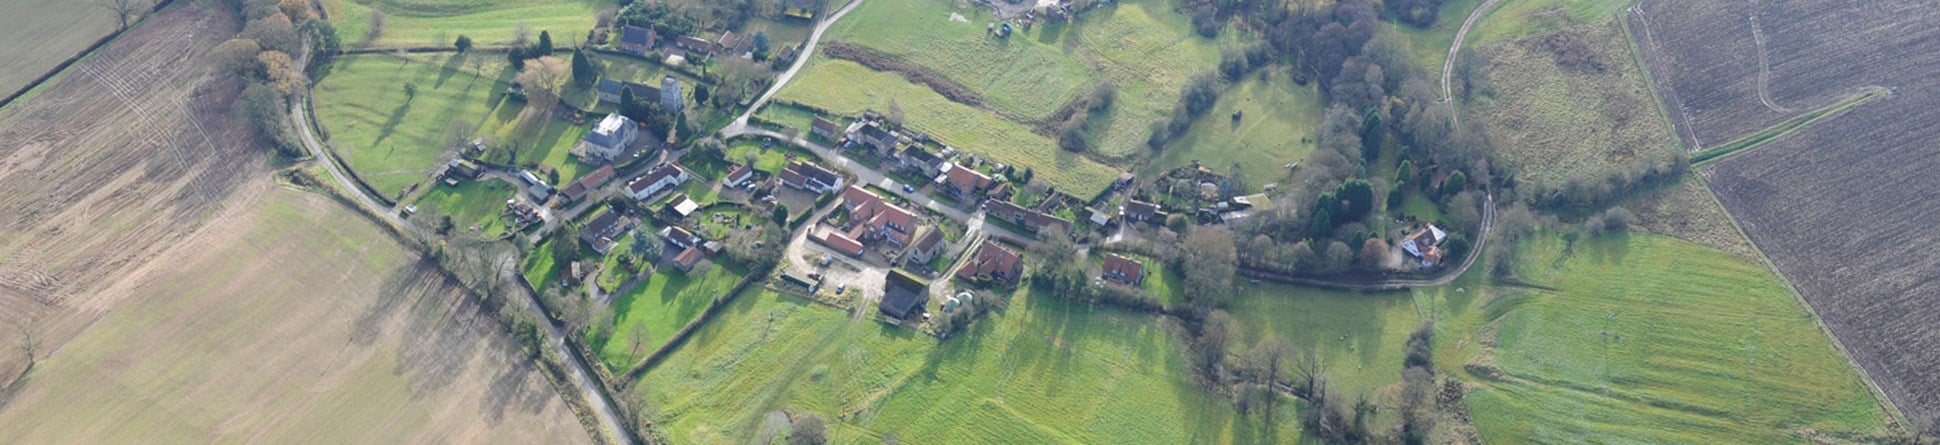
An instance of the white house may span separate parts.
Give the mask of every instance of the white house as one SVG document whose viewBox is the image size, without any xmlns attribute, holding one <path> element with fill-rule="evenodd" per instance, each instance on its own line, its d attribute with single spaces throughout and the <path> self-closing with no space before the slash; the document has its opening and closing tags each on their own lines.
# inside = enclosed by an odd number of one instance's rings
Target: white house
<svg viewBox="0 0 1940 445">
<path fill-rule="evenodd" d="M 677 164 L 665 163 L 643 176 L 635 179 L 627 184 L 627 195 L 631 198 L 637 200 L 644 200 L 660 192 L 677 186 L 689 179 L 689 174 Z"/>
<path fill-rule="evenodd" d="M 574 149 L 586 162 L 599 163 L 612 162 L 634 143 L 638 135 L 637 123 L 615 112 L 604 117 L 594 128 L 585 135 Z"/>
</svg>

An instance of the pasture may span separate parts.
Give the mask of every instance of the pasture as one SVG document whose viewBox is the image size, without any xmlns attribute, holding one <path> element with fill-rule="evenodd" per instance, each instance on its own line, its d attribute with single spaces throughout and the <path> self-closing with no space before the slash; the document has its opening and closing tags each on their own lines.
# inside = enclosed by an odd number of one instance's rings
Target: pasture
<svg viewBox="0 0 1940 445">
<path fill-rule="evenodd" d="M 1539 235 L 1524 243 L 1516 274 L 1538 287 L 1495 286 L 1474 295 L 1441 294 L 1448 300 L 1447 322 L 1442 325 L 1437 358 L 1444 370 L 1459 370 L 1470 385 L 1469 406 L 1476 429 L 1489 442 L 1574 442 L 1614 437 L 1650 442 L 1714 443 L 1729 442 L 1771 443 L 1802 442 L 1815 437 L 1859 438 L 1883 432 L 1890 415 L 1786 286 L 1762 265 L 1696 244 L 1656 235 L 1621 234 L 1570 241 L 1555 235 Z"/>
<path fill-rule="evenodd" d="M 1438 17 L 1432 26 L 1424 29 L 1407 24 L 1388 21 L 1382 22 L 1403 41 L 1407 43 L 1407 50 L 1411 60 L 1419 66 L 1434 73 L 1439 77 L 1439 70 L 1445 60 L 1456 33 L 1471 12 L 1486 0 L 1445 0 L 1438 12 Z M 1471 48 L 1465 44 L 1464 52 Z M 1474 39 L 1472 30 L 1469 39 Z"/>
<path fill-rule="evenodd" d="M 1606 16 L 1593 22 L 1574 23 L 1554 30 L 1501 43 L 1478 45 L 1473 49 L 1483 64 L 1477 67 L 1479 92 L 1466 104 L 1466 114 L 1481 123 L 1501 154 L 1521 165 L 1520 182 L 1556 188 L 1571 179 L 1598 180 L 1640 162 L 1654 162 L 1680 152 L 1671 129 L 1658 110 L 1641 66 L 1637 65 L 1617 20 Z"/>
<path fill-rule="evenodd" d="M 1049 120 L 1063 106 L 1089 92 L 1093 86 L 1109 78 L 1120 86 L 1114 111 L 1099 117 L 1091 137 L 1099 155 L 1122 160 L 1141 153 L 1149 124 L 1169 114 L 1181 88 L 1192 75 L 1215 67 L 1220 43 L 1192 34 L 1188 18 L 1176 12 L 1172 4 L 1160 1 L 1130 1 L 1092 11 L 1069 24 L 1043 24 L 1001 40 L 976 28 L 995 21 L 988 7 L 939 0 L 864 3 L 829 29 L 828 39 L 874 49 L 960 84 L 986 99 L 993 110 L 1015 122 L 1032 125 Z"/>
<path fill-rule="evenodd" d="M 499 215 L 506 209 L 506 201 L 519 193 L 516 188 L 502 181 L 483 179 L 462 181 L 456 187 L 435 181 L 429 185 L 430 189 L 416 197 L 412 204 L 418 206 L 420 212 L 412 218 L 415 223 L 435 228 L 440 218 L 449 216 L 453 222 L 453 232 L 485 238 L 495 238 L 504 234 L 512 228 L 507 225 L 511 222 Z"/>
<path fill-rule="evenodd" d="M 514 40 L 515 30 L 521 23 L 530 29 L 532 39 L 537 39 L 539 31 L 549 31 L 557 47 L 566 47 L 583 38 L 595 24 L 595 17 L 600 9 L 615 6 L 611 2 L 599 0 L 321 0 L 345 47 L 386 47 L 451 46 L 458 35 L 469 35 L 478 46 L 508 45 Z M 387 26 L 374 40 L 370 39 L 371 11 L 375 8 L 385 12 Z"/>
<path fill-rule="evenodd" d="M 1090 198 L 1105 190 L 1117 178 L 1118 170 L 1058 148 L 1048 139 L 1033 133 L 1030 128 L 984 110 L 951 101 L 925 86 L 910 82 L 895 74 L 872 70 L 855 62 L 818 56 L 779 93 L 780 97 L 847 115 L 857 114 L 866 109 L 887 110 L 892 101 L 905 113 L 907 125 L 955 147 L 1019 168 L 1031 168 L 1037 177 L 1060 190 L 1081 198 Z"/>
<path fill-rule="evenodd" d="M 117 22 L 112 13 L 92 2 L 65 0 L 19 0 L 0 3 L 0 42 L 14 43 L 0 48 L 0 60 L 9 61 L 0 68 L 0 96 L 12 93 L 24 87 L 62 62 L 76 55 L 100 38 L 115 31 Z"/>
<path fill-rule="evenodd" d="M 1324 106 L 1320 94 L 1312 88 L 1294 84 L 1286 74 L 1276 69 L 1269 76 L 1250 76 L 1228 88 L 1213 107 L 1193 123 L 1185 134 L 1177 138 L 1139 171 L 1145 177 L 1156 177 L 1171 169 L 1187 165 L 1195 159 L 1209 168 L 1225 173 L 1232 164 L 1239 163 L 1247 188 L 1254 189 L 1263 184 L 1283 181 L 1291 172 L 1285 165 L 1301 161 L 1315 147 L 1314 134 L 1319 125 Z M 1241 114 L 1241 119 L 1232 119 L 1236 112 Z"/>
<path fill-rule="evenodd" d="M 696 318 L 715 298 L 725 295 L 748 272 L 741 266 L 717 257 L 718 262 L 711 260 L 689 272 L 682 272 L 669 264 L 663 264 L 627 293 L 614 296 L 608 308 L 614 315 L 614 329 L 608 333 L 595 329 L 587 335 L 587 345 L 595 351 L 603 365 L 612 373 L 622 373 L 662 345 L 677 331 Z M 651 233 L 635 232 L 635 236 L 645 236 L 653 242 L 662 242 Z M 616 250 L 615 255 L 624 253 Z"/>
<path fill-rule="evenodd" d="M 1277 334 L 1297 347 L 1317 352 L 1334 387 L 1351 397 L 1358 393 L 1374 394 L 1399 380 L 1403 369 L 1405 340 L 1422 320 L 1424 311 L 1408 292 L 1361 294 L 1263 282 L 1255 285 L 1240 281 L 1235 284 L 1243 289 L 1229 304 L 1227 310 L 1240 327 L 1241 335 L 1230 344 L 1232 354 L 1242 354 L 1262 338 Z"/>
<path fill-rule="evenodd" d="M 800 299 L 764 291 L 740 297 L 634 387 L 654 409 L 657 427 L 674 443 L 741 443 L 761 440 L 764 418 L 775 412 L 815 412 L 829 420 L 831 443 L 877 442 L 892 437 L 907 443 L 985 443 L 993 441 L 1123 443 L 1292 443 L 1299 440 L 1296 403 L 1282 401 L 1273 422 L 1238 415 L 1228 398 L 1209 393 L 1190 382 L 1177 327 L 1156 317 L 1082 306 L 1027 291 L 1015 293 L 1006 310 L 995 311 L 963 333 L 944 340 L 873 321 L 874 306 L 863 307 L 864 318 Z"/>
<path fill-rule="evenodd" d="M 549 118 L 540 129 L 522 133 L 514 125 L 524 103 L 506 98 L 504 92 L 512 75 L 501 58 L 485 54 L 464 55 L 440 54 L 399 56 L 388 54 L 339 56 L 329 75 L 318 81 L 314 93 L 315 114 L 332 147 L 357 174 L 379 192 L 391 197 L 411 187 L 429 184 L 431 172 L 457 154 L 452 148 L 479 135 L 485 137 L 493 147 L 486 157 L 495 162 L 524 166 L 537 164 L 558 172 L 559 183 L 568 182 L 593 169 L 569 157 L 570 150 L 588 127 Z M 405 93 L 406 84 L 414 86 L 415 94 Z M 484 58 L 475 66 L 469 58 Z"/>
<path fill-rule="evenodd" d="M 0 411 L 0 440 L 12 443 L 202 443 L 228 441 L 380 443 L 439 441 L 519 443 L 590 443 L 582 426 L 542 375 L 494 321 L 384 232 L 329 198 L 272 188 L 208 227 L 209 235 L 171 251 L 138 279 L 142 290 L 40 364 Z"/>
</svg>

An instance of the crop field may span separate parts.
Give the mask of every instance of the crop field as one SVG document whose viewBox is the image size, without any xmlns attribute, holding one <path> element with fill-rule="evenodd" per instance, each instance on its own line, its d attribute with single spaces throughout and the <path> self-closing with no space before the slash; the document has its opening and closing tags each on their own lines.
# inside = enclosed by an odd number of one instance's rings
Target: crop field
<svg viewBox="0 0 1940 445">
<path fill-rule="evenodd" d="M 570 182 L 591 168 L 571 158 L 568 152 L 588 128 L 552 118 L 543 128 L 522 136 L 513 124 L 524 104 L 503 95 L 511 75 L 501 58 L 483 54 L 464 56 L 445 54 L 398 56 L 386 54 L 340 56 L 329 75 L 316 84 L 314 105 L 318 124 L 324 128 L 330 143 L 357 174 L 379 192 L 393 196 L 414 185 L 429 184 L 430 174 L 456 153 L 449 148 L 476 135 L 486 136 L 494 146 L 515 148 L 516 160 L 499 151 L 491 156 L 495 161 L 521 165 L 535 163 L 558 171 L 560 182 Z M 488 61 L 474 68 L 466 57 L 485 57 Z M 416 94 L 405 94 L 406 84 L 415 85 Z"/>
<path fill-rule="evenodd" d="M 1172 3 L 1153 0 L 1124 2 L 1089 13 L 1073 24 L 1037 26 L 1001 40 L 975 28 L 995 21 L 988 7 L 944 0 L 866 2 L 829 29 L 828 39 L 875 49 L 957 83 L 982 96 L 999 114 L 1028 125 L 1048 119 L 1067 103 L 1089 92 L 1094 85 L 1109 78 L 1120 85 L 1114 110 L 1097 123 L 1093 135 L 1100 155 L 1120 159 L 1140 153 L 1149 124 L 1168 115 L 1182 86 L 1195 73 L 1212 69 L 1218 60 L 1218 42 L 1193 35 L 1186 17 L 1175 12 Z"/>
<path fill-rule="evenodd" d="M 602 8 L 615 6 L 611 2 L 598 0 L 321 0 L 345 47 L 385 47 L 450 46 L 460 34 L 472 37 L 478 46 L 505 45 L 514 40 L 516 26 L 528 26 L 535 40 L 540 31 L 549 31 L 558 47 L 564 47 L 582 38 L 594 25 L 597 12 Z M 385 12 L 387 26 L 376 40 L 370 40 L 372 8 Z"/>
<path fill-rule="evenodd" d="M 1825 4 L 1748 5 L 1726 2 L 1649 3 L 1629 18 L 1632 27 L 1650 30 L 1644 45 L 1661 94 L 1672 108 L 1680 132 L 1712 146 L 1802 114 L 1874 86 L 1891 92 L 1752 151 L 1711 163 L 1705 170 L 1712 189 L 1754 242 L 1789 279 L 1848 352 L 1911 422 L 1931 428 L 1940 417 L 1940 375 L 1929 371 L 1940 365 L 1940 330 L 1933 329 L 1940 312 L 1927 298 L 1940 292 L 1933 271 L 1940 260 L 1940 239 L 1919 235 L 1933 216 L 1926 198 L 1940 192 L 1940 183 L 1930 174 L 1940 163 L 1929 148 L 1940 133 L 1931 123 L 1940 119 L 1930 104 L 1940 97 L 1930 69 L 1938 62 L 1932 41 L 1940 32 L 1940 18 L 1923 3 L 1910 1 L 1870 2 L 1865 9 Z"/>
<path fill-rule="evenodd" d="M 740 266 L 726 263 L 711 263 L 686 273 L 668 265 L 657 269 L 632 291 L 614 297 L 609 307 L 615 314 L 614 332 L 589 332 L 588 345 L 595 350 L 608 370 L 617 374 L 629 369 L 647 354 L 657 349 L 678 330 L 696 318 L 715 298 L 726 294 L 747 273 Z M 638 339 L 639 349 L 635 350 L 635 337 L 644 337 Z"/>
<path fill-rule="evenodd" d="M 249 129 L 228 109 L 238 96 L 240 85 L 210 77 L 199 67 L 207 51 L 237 30 L 227 8 L 185 2 L 153 17 L 46 84 L 34 95 L 0 110 L 0 180 L 8 184 L 0 203 L 0 275 L 0 335 L 13 345 L 23 329 L 36 331 L 48 351 L 55 351 L 125 300 L 144 294 L 131 285 L 167 248 L 201 238 L 202 226 L 220 217 L 236 198 L 259 193 L 264 184 L 248 180 L 267 171 L 262 150 L 249 144 Z M 23 356 L 11 348 L 0 356 L 0 376 L 10 380 L 27 364 Z"/>
<path fill-rule="evenodd" d="M 1628 169 L 1637 162 L 1663 159 L 1680 151 L 1668 124 L 1658 111 L 1642 69 L 1635 62 L 1618 22 L 1612 15 L 1593 22 L 1577 22 L 1543 33 L 1473 48 L 1481 61 L 1479 89 L 1464 111 L 1481 123 L 1502 154 L 1522 166 L 1519 181 L 1553 187 L 1571 179 L 1599 180 L 1611 173 Z"/>
<path fill-rule="evenodd" d="M 1227 398 L 1206 392 L 1186 378 L 1186 355 L 1175 336 L 1178 328 L 1158 318 L 1078 305 L 1023 291 L 1014 296 L 1006 310 L 993 312 L 966 332 L 944 341 L 792 297 L 765 292 L 741 297 L 635 386 L 656 410 L 659 428 L 675 443 L 744 443 L 761 439 L 763 418 L 777 411 L 818 413 L 829 420 L 831 443 L 876 442 L 892 436 L 907 443 L 1070 442 L 1101 443 L 1292 443 L 1299 440 L 1296 403 L 1281 402 L 1275 421 L 1239 416 Z"/>
<path fill-rule="evenodd" d="M 50 70 L 63 61 L 76 55 L 98 39 L 114 31 L 117 24 L 111 12 L 91 2 L 64 0 L 17 0 L 0 3 L 0 42 L 16 43 L 0 47 L 0 60 L 9 61 L 0 68 L 0 96 L 12 93 Z"/>
<path fill-rule="evenodd" d="M 958 148 L 986 156 L 993 160 L 1022 168 L 1032 168 L 1036 176 L 1058 189 L 1082 198 L 1089 198 L 1105 190 L 1115 180 L 1120 171 L 1080 156 L 1060 149 L 1048 139 L 1031 132 L 1030 128 L 989 112 L 948 100 L 928 87 L 910 82 L 895 74 L 872 70 L 854 62 L 818 56 L 780 92 L 780 97 L 847 115 L 859 113 L 865 109 L 886 110 L 892 99 L 904 112 L 909 126 Z"/>
<path fill-rule="evenodd" d="M 0 440 L 17 443 L 94 442 L 204 443 L 214 439 L 389 443 L 447 440 L 471 442 L 589 442 L 585 432 L 555 392 L 494 321 L 377 228 L 325 197 L 273 190 L 211 227 L 223 235 L 172 250 L 169 262 L 137 280 L 143 290 L 41 364 L 0 412 Z"/>
<path fill-rule="evenodd" d="M 1295 85 L 1285 73 L 1276 71 L 1265 79 L 1251 76 L 1229 88 L 1212 108 L 1197 120 L 1184 135 L 1179 137 L 1141 170 L 1141 175 L 1152 177 L 1195 160 L 1210 168 L 1223 173 L 1234 163 L 1239 163 L 1248 187 L 1255 188 L 1262 184 L 1280 182 L 1290 174 L 1287 164 L 1301 161 L 1315 146 L 1311 139 L 1319 125 L 1324 106 L 1319 93 L 1312 88 Z M 1230 118 L 1237 112 L 1243 116 L 1238 121 Z"/>
</svg>

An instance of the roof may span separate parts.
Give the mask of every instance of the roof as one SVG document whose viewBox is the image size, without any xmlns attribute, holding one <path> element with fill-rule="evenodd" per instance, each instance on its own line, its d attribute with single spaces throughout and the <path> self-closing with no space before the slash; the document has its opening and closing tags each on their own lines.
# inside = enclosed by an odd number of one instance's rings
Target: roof
<svg viewBox="0 0 1940 445">
<path fill-rule="evenodd" d="M 900 270 L 889 272 L 885 279 L 885 285 L 883 298 L 879 305 L 879 311 L 885 315 L 901 319 L 906 318 L 914 312 L 919 311 L 927 303 L 928 295 L 928 284 Z"/>
<path fill-rule="evenodd" d="M 625 217 L 614 211 L 604 211 L 588 222 L 582 229 L 580 236 L 582 240 L 597 247 L 603 242 L 610 242 L 612 237 L 618 234 L 626 225 Z"/>
<path fill-rule="evenodd" d="M 863 250 L 863 245 L 858 241 L 846 235 L 832 231 L 823 237 L 823 243 L 829 247 L 842 253 L 854 256 L 859 256 Z"/>
<path fill-rule="evenodd" d="M 692 247 L 688 247 L 677 255 L 673 260 L 675 265 L 683 269 L 689 269 L 699 262 L 704 256 L 700 248 Z"/>
<path fill-rule="evenodd" d="M 935 249 L 945 238 L 940 230 L 932 228 L 926 226 L 918 230 L 913 247 L 918 250 L 926 251 Z"/>
<path fill-rule="evenodd" d="M 991 275 L 995 273 L 1014 271 L 1021 264 L 1021 257 L 1017 254 L 991 240 L 985 240 L 970 260 L 957 271 L 960 278 L 973 279 Z M 1012 280 L 1018 277 L 1005 277 Z"/>
<path fill-rule="evenodd" d="M 813 130 L 833 134 L 840 134 L 843 130 L 842 126 L 832 121 L 824 119 L 818 116 L 813 118 L 811 124 Z"/>
<path fill-rule="evenodd" d="M 691 199 L 686 199 L 684 198 L 673 206 L 675 212 L 684 217 L 698 210 L 700 205 Z"/>
<path fill-rule="evenodd" d="M 728 182 L 738 182 L 752 175 L 753 170 L 744 165 L 736 165 L 724 176 L 724 180 Z"/>
<path fill-rule="evenodd" d="M 843 190 L 842 197 L 846 206 L 854 208 L 865 204 L 869 202 L 882 200 L 879 196 L 859 186 L 854 185 L 850 185 Z"/>
<path fill-rule="evenodd" d="M 994 200 L 986 201 L 985 207 L 987 212 L 998 216 L 1002 219 L 1015 221 L 1016 215 L 1028 212 L 1028 210 L 1014 203 L 1008 201 Z"/>
<path fill-rule="evenodd" d="M 797 170 L 791 169 L 784 169 L 779 175 L 781 180 L 787 184 L 794 184 L 799 185 L 805 183 L 805 179 Z"/>
<path fill-rule="evenodd" d="M 679 226 L 669 226 L 662 229 L 659 234 L 660 236 L 683 246 L 690 246 L 695 243 L 700 241 L 700 238 L 688 230 Z"/>
<path fill-rule="evenodd" d="M 568 200 L 578 200 L 594 189 L 610 180 L 614 174 L 614 169 L 608 164 L 582 177 L 561 190 Z"/>
<path fill-rule="evenodd" d="M 881 140 L 888 139 L 893 140 L 896 135 L 879 124 L 872 123 L 862 127 L 860 131 L 862 136 L 874 140 Z"/>
<path fill-rule="evenodd" d="M 993 181 L 990 177 L 974 170 L 960 166 L 954 166 L 953 168 L 949 168 L 946 174 L 950 183 L 960 189 L 973 189 L 989 186 Z"/>
<path fill-rule="evenodd" d="M 1136 281 L 1143 276 L 1143 264 L 1137 261 L 1117 254 L 1109 253 L 1104 255 L 1102 267 L 1105 278 L 1119 278 L 1126 282 Z"/>
<path fill-rule="evenodd" d="M 652 30 L 649 28 L 644 28 L 627 25 L 622 28 L 620 40 L 625 43 L 638 44 L 647 44 L 651 41 Z"/>
<path fill-rule="evenodd" d="M 647 189 L 653 185 L 671 177 L 676 179 L 684 172 L 677 164 L 671 163 L 667 163 L 655 168 L 645 175 L 634 180 L 628 184 L 628 190 L 632 193 L 638 193 Z"/>
<path fill-rule="evenodd" d="M 1154 204 L 1140 201 L 1133 199 L 1128 201 L 1125 207 L 1125 213 L 1127 216 L 1141 219 L 1147 219 L 1156 216 L 1159 208 Z"/>
</svg>

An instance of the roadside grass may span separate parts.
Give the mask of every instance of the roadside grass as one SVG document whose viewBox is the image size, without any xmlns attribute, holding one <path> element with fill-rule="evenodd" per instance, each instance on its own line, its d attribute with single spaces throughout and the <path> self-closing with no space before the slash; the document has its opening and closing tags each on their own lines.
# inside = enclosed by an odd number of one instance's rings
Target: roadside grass
<svg viewBox="0 0 1940 445">
<path fill-rule="evenodd" d="M 557 265 L 551 249 L 552 243 L 558 242 L 557 237 L 548 237 L 536 246 L 527 255 L 521 270 L 522 275 L 534 289 L 542 292 L 556 284 L 557 274 L 555 269 Z"/>
<path fill-rule="evenodd" d="M 1248 189 L 1257 189 L 1261 184 L 1281 182 L 1291 173 L 1286 164 L 1302 161 L 1315 146 L 1313 131 L 1319 126 L 1324 105 L 1320 96 L 1313 88 L 1295 85 L 1285 73 L 1275 68 L 1266 77 L 1250 76 L 1226 90 L 1214 106 L 1140 171 L 1142 177 L 1156 177 L 1167 170 L 1186 165 L 1195 160 L 1209 168 L 1224 173 L 1233 164 L 1239 164 Z M 1241 120 L 1231 119 L 1235 112 L 1241 113 Z"/>
<path fill-rule="evenodd" d="M 865 109 L 886 110 L 893 100 L 904 111 L 908 125 L 950 145 L 1019 168 L 1032 168 L 1037 177 L 1057 188 L 1082 199 L 1088 199 L 1106 190 L 1119 174 L 1115 169 L 1058 148 L 1049 139 L 1033 134 L 1029 128 L 986 111 L 952 102 L 925 86 L 909 82 L 896 74 L 871 70 L 857 63 L 818 56 L 780 93 L 780 97 L 845 114 L 857 114 Z"/>
<path fill-rule="evenodd" d="M 0 64 L 0 95 L 11 93 L 51 70 L 63 61 L 75 56 L 101 37 L 114 32 L 117 23 L 111 14 L 91 2 L 64 0 L 12 0 L 0 5 L 0 42 L 16 42 L 0 48 L 0 60 L 7 60 L 6 64 Z"/>
<path fill-rule="evenodd" d="M 540 31 L 549 31 L 557 47 L 568 47 L 573 42 L 584 39 L 585 33 L 594 26 L 596 13 L 602 8 L 613 6 L 610 2 L 593 0 L 321 0 L 346 47 L 450 46 L 461 33 L 470 37 L 480 46 L 505 45 L 513 41 L 517 25 L 523 24 L 531 30 L 531 38 L 536 39 Z M 367 39 L 372 25 L 370 17 L 373 5 L 385 12 L 387 26 L 375 41 Z"/>
<path fill-rule="evenodd" d="M 1584 441 L 1607 436 L 1650 442 L 1716 443 L 1729 442 L 1770 443 L 1805 441 L 1814 437 L 1855 437 L 1883 432 L 1888 419 L 1880 404 L 1786 286 L 1763 265 L 1696 244 L 1657 235 L 1619 234 L 1568 242 L 1558 235 L 1539 236 L 1525 242 L 1516 272 L 1523 280 L 1557 290 L 1495 286 L 1485 295 L 1459 296 L 1467 303 L 1453 303 L 1438 359 L 1443 369 L 1465 366 L 1473 421 L 1485 440 L 1496 442 Z"/>
<path fill-rule="evenodd" d="M 436 226 L 439 216 L 450 216 L 454 224 L 453 233 L 464 233 L 489 238 L 497 238 L 510 229 L 505 218 L 499 216 L 506 207 L 505 201 L 517 194 L 517 189 L 501 181 L 491 180 L 465 180 L 454 186 L 446 185 L 441 182 L 435 182 L 411 204 L 418 206 L 419 213 L 411 218 L 419 225 Z"/>
<path fill-rule="evenodd" d="M 596 326 L 587 333 L 588 346 L 599 356 L 601 364 L 612 373 L 622 373 L 666 342 L 674 333 L 696 318 L 714 299 L 727 293 L 747 272 L 742 266 L 718 258 L 704 263 L 691 272 L 682 272 L 669 264 L 658 267 L 637 287 L 624 294 L 614 296 L 608 308 L 614 313 L 614 331 L 602 332 Z M 646 335 L 639 339 L 640 349 L 634 350 L 637 329 L 644 329 Z M 635 236 L 653 236 L 637 232 Z"/>
<path fill-rule="evenodd" d="M 871 48 L 915 64 L 977 92 L 1002 114 L 1027 125 L 1050 118 L 1067 103 L 1086 94 L 1098 83 L 1110 78 L 1120 84 L 1114 111 L 1099 117 L 1092 137 L 1100 155 L 1124 159 L 1141 153 L 1148 126 L 1168 114 L 1180 90 L 1192 74 L 1212 69 L 1218 60 L 1218 42 L 1192 34 L 1188 18 L 1175 12 L 1172 4 L 1156 1 L 1127 1 L 1090 12 L 1073 24 L 1043 24 L 1001 40 L 976 27 L 994 22 L 990 8 L 938 0 L 863 3 L 833 27 L 825 38 Z"/>
<path fill-rule="evenodd" d="M 1520 181 L 1555 187 L 1573 179 L 1599 181 L 1610 174 L 1631 169 L 1637 162 L 1653 162 L 1677 154 L 1682 150 L 1667 120 L 1659 113 L 1642 67 L 1635 63 L 1616 18 L 1608 17 L 1559 29 L 1560 33 L 1574 34 L 1590 50 L 1586 53 L 1604 66 L 1601 71 L 1561 66 L 1557 55 L 1546 49 L 1540 35 L 1475 48 L 1487 65 L 1476 68 L 1484 73 L 1479 92 L 1467 106 L 1466 113 L 1481 123 L 1500 151 L 1521 166 Z"/>
<path fill-rule="evenodd" d="M 633 387 L 657 410 L 656 426 L 673 441 L 684 443 L 739 443 L 754 440 L 763 417 L 776 410 L 817 413 L 829 420 L 831 443 L 876 442 L 888 437 L 943 443 L 1023 442 L 1156 443 L 1293 443 L 1304 439 L 1297 430 L 1298 403 L 1280 402 L 1274 421 L 1239 416 L 1228 399 L 1201 390 L 1188 377 L 1186 354 L 1175 337 L 1178 327 L 1154 317 L 1085 306 L 1023 290 L 1015 294 L 1006 310 L 994 312 L 947 341 L 871 320 L 854 321 L 843 311 L 764 291 L 739 298 Z"/>
<path fill-rule="evenodd" d="M 567 182 L 592 169 L 569 158 L 569 152 L 588 126 L 552 119 L 528 136 L 519 134 L 514 123 L 524 103 L 506 98 L 503 93 L 512 74 L 501 60 L 493 58 L 476 70 L 464 58 L 490 55 L 417 54 L 400 57 L 390 54 L 339 56 L 331 72 L 317 83 L 314 94 L 317 123 L 324 128 L 330 142 L 353 170 L 379 192 L 391 197 L 412 186 L 428 182 L 430 173 L 447 158 L 447 146 L 482 135 L 492 141 L 491 161 L 521 165 L 536 163 L 558 170 L 561 182 Z M 454 138 L 453 126 L 474 129 Z M 416 95 L 405 95 L 405 84 L 415 85 Z"/>
</svg>

